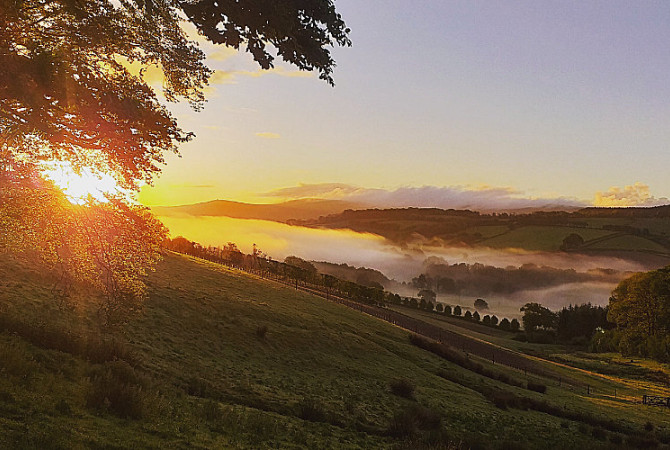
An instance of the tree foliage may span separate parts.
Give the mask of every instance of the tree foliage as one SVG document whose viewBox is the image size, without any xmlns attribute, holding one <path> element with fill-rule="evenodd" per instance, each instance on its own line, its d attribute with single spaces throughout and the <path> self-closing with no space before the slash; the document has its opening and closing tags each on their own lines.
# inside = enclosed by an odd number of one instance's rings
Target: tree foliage
<svg viewBox="0 0 670 450">
<path fill-rule="evenodd" d="M 106 314 L 110 319 L 118 310 L 129 307 L 143 296 L 142 276 L 157 261 L 159 244 L 165 239 L 165 229 L 144 210 L 115 197 L 106 202 L 89 201 L 86 206 L 71 205 L 59 190 L 38 175 L 45 163 L 59 162 L 71 166 L 77 174 L 83 169 L 112 175 L 122 187 L 132 190 L 151 180 L 160 170 L 166 154 L 177 152 L 178 146 L 194 136 L 181 129 L 146 77 L 147 68 L 157 67 L 163 78 L 162 96 L 167 102 L 185 101 L 198 111 L 205 101 L 204 91 L 212 72 L 205 64 L 205 55 L 181 25 L 188 21 L 210 42 L 248 50 L 263 69 L 273 67 L 273 53 L 302 70 L 314 70 L 331 85 L 334 64 L 329 48 L 335 45 L 350 45 L 347 29 L 331 0 L 52 0 L 6 0 L 0 3 L 0 200 L 0 250 L 35 253 L 52 269 L 61 271 L 64 278 L 82 279 L 99 286 L 107 297 Z M 230 249 L 231 257 L 241 257 L 241 252 Z"/>
<path fill-rule="evenodd" d="M 117 322 L 124 319 L 127 312 L 138 308 L 145 294 L 145 286 L 141 279 L 160 257 L 160 247 L 167 235 L 165 227 L 149 213 L 146 208 L 130 205 L 118 199 L 112 199 L 103 203 L 96 202 L 83 206 L 71 204 L 62 192 L 49 183 L 27 172 L 19 176 L 17 171 L 0 173 L 0 252 L 7 251 L 36 258 L 58 278 L 52 290 L 58 299 L 64 300 L 69 297 L 76 282 L 89 284 L 101 292 L 105 301 L 100 304 L 105 323 Z"/>
<path fill-rule="evenodd" d="M 144 72 L 132 73 L 127 64 L 136 63 L 143 68 L 156 65 L 163 73 L 163 95 L 167 101 L 187 100 L 196 110 L 204 103 L 204 89 L 212 72 L 204 64 L 205 55 L 179 24 L 187 16 L 200 33 L 212 42 L 239 48 L 243 45 L 263 68 L 272 67 L 273 59 L 268 46 L 286 61 L 304 70 L 317 70 L 323 80 L 331 83 L 334 64 L 328 47 L 335 45 L 349 45 L 348 30 L 330 0 L 276 0 L 272 1 L 190 0 L 6 0 L 0 7 L 0 133 L 0 157 L 6 161 L 36 162 L 57 160 L 69 162 L 76 170 L 85 167 L 115 175 L 124 186 L 134 188 L 142 181 L 149 182 L 160 169 L 165 153 L 176 152 L 179 144 L 190 139 L 193 135 L 182 130 L 145 79 Z"/>
<path fill-rule="evenodd" d="M 555 327 L 556 319 L 556 314 L 551 311 L 547 308 L 538 303 L 527 303 L 519 310 L 524 313 L 522 319 L 526 332 L 533 332 L 540 328 L 543 329 L 551 329 Z"/>
<path fill-rule="evenodd" d="M 663 361 L 670 361 L 670 266 L 661 269 L 634 275 L 620 282 L 613 292 L 609 302 L 608 319 L 616 325 L 617 329 L 594 337 L 592 342 L 598 350 L 615 350 L 624 353 L 651 357 Z"/>
</svg>

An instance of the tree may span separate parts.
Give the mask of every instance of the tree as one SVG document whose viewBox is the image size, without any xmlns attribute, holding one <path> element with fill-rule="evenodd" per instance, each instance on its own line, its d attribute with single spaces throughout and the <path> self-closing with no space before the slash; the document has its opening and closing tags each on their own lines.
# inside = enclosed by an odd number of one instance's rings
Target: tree
<svg viewBox="0 0 670 450">
<path fill-rule="evenodd" d="M 436 299 L 436 293 L 433 291 L 429 289 L 421 289 L 418 293 L 418 297 L 427 302 L 434 302 Z"/>
<path fill-rule="evenodd" d="M 571 233 L 563 239 L 562 243 L 559 250 L 566 251 L 576 249 L 580 247 L 585 243 L 584 239 L 580 235 L 575 233 Z"/>
<path fill-rule="evenodd" d="M 160 248 L 167 236 L 167 229 L 150 214 L 146 208 L 127 204 L 117 199 L 112 199 L 108 202 L 90 205 L 86 208 L 71 204 L 62 192 L 43 180 L 38 189 L 25 189 L 24 179 L 15 180 L 16 172 L 0 172 L 0 251 L 9 251 L 18 255 L 35 254 L 45 268 L 58 276 L 59 280 L 54 287 L 55 296 L 61 300 L 68 298 L 73 282 L 83 282 L 96 286 L 105 300 L 99 306 L 106 324 L 122 322 L 128 313 L 139 308 L 145 295 L 145 286 L 142 279 L 160 257 Z"/>
<path fill-rule="evenodd" d="M 499 328 L 506 331 L 510 331 L 511 329 L 511 325 L 510 321 L 506 318 L 503 318 L 500 323 L 499 326 Z"/>
<path fill-rule="evenodd" d="M 457 304 L 454 308 L 453 313 L 454 316 L 461 316 L 462 312 L 461 307 L 458 305 Z"/>
<path fill-rule="evenodd" d="M 556 320 L 556 314 L 538 303 L 527 303 L 519 310 L 525 314 L 522 317 L 524 328 L 527 332 L 531 332 L 535 331 L 539 328 L 548 329 L 554 328 Z"/>
<path fill-rule="evenodd" d="M 148 84 L 143 69 L 135 75 L 128 67 L 131 62 L 144 69 L 155 66 L 163 73 L 163 94 L 167 101 L 187 100 L 197 111 L 204 103 L 204 89 L 212 72 L 204 65 L 204 54 L 180 26 L 180 20 L 186 16 L 202 36 L 214 43 L 239 48 L 243 46 L 263 68 L 273 67 L 273 57 L 266 48 L 269 43 L 283 59 L 301 69 L 318 71 L 321 78 L 332 84 L 333 61 L 328 48 L 334 45 L 350 45 L 347 29 L 331 0 L 293 0 L 238 3 L 231 0 L 178 1 L 174 0 L 17 0 L 4 2 L 0 12 L 0 134 L 0 161 L 6 164 L 66 161 L 78 170 L 84 167 L 113 175 L 126 187 L 136 188 L 141 181 L 149 182 L 160 169 L 165 153 L 176 152 L 178 145 L 192 138 L 192 134 L 182 130 Z"/>
<path fill-rule="evenodd" d="M 474 301 L 474 305 L 475 309 L 481 311 L 490 309 L 488 303 L 483 299 L 479 298 Z"/>
<path fill-rule="evenodd" d="M 608 310 L 608 319 L 616 324 L 615 336 L 608 336 L 617 339 L 610 339 L 617 342 L 616 347 L 619 351 L 625 354 L 633 354 L 651 357 L 660 361 L 670 361 L 670 266 L 661 269 L 634 275 L 620 282 L 612 293 Z"/>
<path fill-rule="evenodd" d="M 435 307 L 436 312 L 438 313 L 442 313 L 444 310 L 444 305 L 441 303 L 437 303 Z"/>
<path fill-rule="evenodd" d="M 472 318 L 472 314 L 469 310 L 465 312 L 464 318 L 468 320 L 471 320 Z"/>
<path fill-rule="evenodd" d="M 490 325 L 491 323 L 491 319 L 490 315 L 485 315 L 482 320 L 482 323 L 485 325 Z"/>
<path fill-rule="evenodd" d="M 452 316 L 452 307 L 449 305 L 445 305 L 444 310 L 444 315 L 450 316 L 451 314 Z"/>
<path fill-rule="evenodd" d="M 520 328 L 520 324 L 518 320 L 515 318 L 511 320 L 510 326 L 510 330 L 513 332 L 518 332 Z"/>
<path fill-rule="evenodd" d="M 493 326 L 497 326 L 499 321 L 500 320 L 496 317 L 498 316 L 493 315 L 492 317 L 491 315 L 491 325 Z"/>
<path fill-rule="evenodd" d="M 472 316 L 473 319 L 477 322 L 479 322 L 481 318 L 481 317 L 478 311 L 475 311 Z"/>
<path fill-rule="evenodd" d="M 302 70 L 316 70 L 321 78 L 332 85 L 333 60 L 329 48 L 335 45 L 350 45 L 349 32 L 331 0 L 234 1 L 224 0 L 6 0 L 0 7 L 0 218 L 0 237 L 13 243 L 0 249 L 40 251 L 46 264 L 75 278 L 99 280 L 110 301 L 110 309 L 120 299 L 129 304 L 143 294 L 141 275 L 152 268 L 157 259 L 157 244 L 165 239 L 165 230 L 145 211 L 118 198 L 102 203 L 91 201 L 85 206 L 73 208 L 40 173 L 48 162 L 70 165 L 76 173 L 85 168 L 96 174 L 111 174 L 122 187 L 132 190 L 151 181 L 160 170 L 166 154 L 177 152 L 178 146 L 194 136 L 181 128 L 146 80 L 146 70 L 156 66 L 163 78 L 162 96 L 169 102 L 184 100 L 198 111 L 205 101 L 204 90 L 212 73 L 204 64 L 205 55 L 179 24 L 186 17 L 201 35 L 212 42 L 237 48 L 245 47 L 262 68 L 272 67 L 274 57 L 266 48 L 274 48 L 278 56 Z M 28 227 L 22 226 L 30 216 L 34 220 Z M 24 217 L 16 214 L 17 209 L 28 211 Z M 68 234 L 74 222 L 77 228 Z"/>
</svg>

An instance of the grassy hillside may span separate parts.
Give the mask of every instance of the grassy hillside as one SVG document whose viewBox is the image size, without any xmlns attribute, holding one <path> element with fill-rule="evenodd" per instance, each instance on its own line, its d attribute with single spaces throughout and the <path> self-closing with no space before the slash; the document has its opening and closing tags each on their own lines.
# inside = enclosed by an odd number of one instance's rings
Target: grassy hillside
<svg viewBox="0 0 670 450">
<path fill-rule="evenodd" d="M 83 287 L 70 303 L 58 305 L 52 298 L 50 279 L 30 264 L 4 259 L 0 263 L 0 424 L 0 448 L 419 448 L 423 446 L 496 448 L 597 447 L 670 440 L 666 412 L 634 403 L 644 390 L 643 383 L 616 379 L 609 380 L 565 368 L 572 376 L 593 377 L 593 386 L 620 386 L 619 397 L 589 396 L 536 377 L 531 380 L 549 386 L 545 395 L 473 372 L 410 344 L 406 331 L 337 304 L 210 263 L 169 254 L 149 280 L 149 297 L 143 310 L 124 325 L 102 331 L 96 319 L 96 299 Z M 572 412 L 572 416 L 493 402 L 492 394 L 502 394 L 526 398 Z M 525 382 L 525 374 L 482 361 L 483 366 Z M 408 380 L 415 392 L 407 398 L 391 393 L 403 394 L 401 379 Z M 643 429 L 648 420 L 652 431 Z"/>
<path fill-rule="evenodd" d="M 495 248 L 516 248 L 531 251 L 559 252 L 564 239 L 573 232 L 580 235 L 585 242 L 583 246 L 571 251 L 592 253 L 619 252 L 621 257 L 634 259 L 647 254 L 662 257 L 665 264 L 670 257 L 670 221 L 668 217 L 670 206 L 650 208 L 587 208 L 577 211 L 536 212 L 528 214 L 482 214 L 466 210 L 443 210 L 430 208 L 379 209 L 347 211 L 313 220 L 292 221 L 288 223 L 311 227 L 346 229 L 377 234 L 397 243 L 403 244 L 421 242 L 433 245 L 486 247 Z M 614 238 L 604 243 L 608 237 Z"/>
</svg>

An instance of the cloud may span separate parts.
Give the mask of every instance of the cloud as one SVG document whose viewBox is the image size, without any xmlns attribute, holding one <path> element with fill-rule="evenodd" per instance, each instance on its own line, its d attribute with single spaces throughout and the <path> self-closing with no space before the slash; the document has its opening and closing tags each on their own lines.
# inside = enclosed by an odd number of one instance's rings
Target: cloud
<svg viewBox="0 0 670 450">
<path fill-rule="evenodd" d="M 265 139 L 278 139 L 282 136 L 280 134 L 271 132 L 259 132 L 255 133 L 256 136 Z"/>
<path fill-rule="evenodd" d="M 261 69 L 253 70 L 235 70 L 231 71 L 223 70 L 216 70 L 212 75 L 210 79 L 210 85 L 221 84 L 236 84 L 238 77 L 246 77 L 257 78 L 269 75 L 275 75 L 283 77 L 296 78 L 310 78 L 315 76 L 312 72 L 297 70 L 290 70 L 280 66 L 265 70 Z"/>
<path fill-rule="evenodd" d="M 494 187 L 486 185 L 476 186 L 442 186 L 402 187 L 392 190 L 366 188 L 340 183 L 322 183 L 320 184 L 306 184 L 275 190 L 265 194 L 266 196 L 279 197 L 287 199 L 308 198 L 319 198 L 340 199 L 358 203 L 370 207 L 433 207 L 447 209 L 468 209 L 480 211 L 490 211 L 517 210 L 529 208 L 534 209 L 554 209 L 577 208 L 588 206 L 585 202 L 572 198 L 563 197 L 553 198 L 536 198 L 524 196 L 522 192 L 509 187 Z"/>
<path fill-rule="evenodd" d="M 665 197 L 657 198 L 650 194 L 649 186 L 639 181 L 632 185 L 627 185 L 622 188 L 615 186 L 610 187 L 607 192 L 596 192 L 593 203 L 595 206 L 608 207 L 645 206 L 657 206 L 670 203 L 669 199 Z"/>
</svg>

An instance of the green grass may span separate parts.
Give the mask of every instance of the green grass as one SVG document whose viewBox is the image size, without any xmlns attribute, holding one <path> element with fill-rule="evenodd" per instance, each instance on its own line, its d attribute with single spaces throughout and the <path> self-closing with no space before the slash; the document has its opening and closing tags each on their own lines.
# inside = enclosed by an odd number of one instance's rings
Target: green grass
<svg viewBox="0 0 670 450">
<path fill-rule="evenodd" d="M 581 228 L 542 226 L 526 226 L 514 229 L 504 234 L 479 242 L 478 245 L 486 246 L 494 248 L 520 248 L 532 251 L 558 251 L 563 241 L 563 239 L 572 233 L 576 233 L 583 237 L 585 241 L 602 237 L 613 233 L 612 231 L 586 228 Z"/>
<path fill-rule="evenodd" d="M 149 278 L 149 297 L 142 312 L 120 327 L 102 331 L 96 318 L 96 298 L 83 286 L 72 304 L 57 306 L 51 298 L 49 278 L 29 264 L 3 260 L 0 264 L 0 315 L 19 324 L 50 327 L 75 336 L 89 334 L 125 341 L 131 355 L 128 361 L 94 363 L 85 357 L 51 348 L 47 344 L 25 339 L 22 331 L 0 333 L 0 448 L 416 448 L 431 442 L 464 442 L 484 448 L 523 443 L 533 449 L 559 446 L 593 448 L 608 441 L 594 440 L 588 426 L 536 411 L 496 408 L 482 391 L 497 389 L 536 399 L 544 399 L 566 408 L 616 420 L 636 430 L 651 419 L 659 433 L 667 431 L 667 415 L 626 400 L 586 395 L 552 385 L 545 395 L 501 383 L 469 371 L 409 344 L 408 332 L 342 306 L 261 279 L 192 258 L 169 255 Z M 390 436 L 389 424 L 425 410 L 441 419 L 437 429 L 420 431 L 410 439 Z M 620 398 L 633 398 L 641 392 L 639 387 L 562 367 L 570 375 L 591 379 L 596 390 L 621 384 Z M 95 399 L 96 392 L 116 386 L 134 394 L 119 397 L 138 404 L 133 416 L 124 417 L 119 400 Z M 414 400 L 392 394 L 390 385 L 397 379 L 411 380 Z M 482 361 L 494 370 L 513 371 L 502 367 Z M 266 325 L 268 331 L 263 335 L 256 330 Z"/>
<path fill-rule="evenodd" d="M 661 245 L 640 236 L 628 235 L 619 236 L 604 240 L 588 246 L 584 249 L 613 250 L 640 251 L 648 251 L 664 253 L 668 253 L 668 249 Z"/>
</svg>

